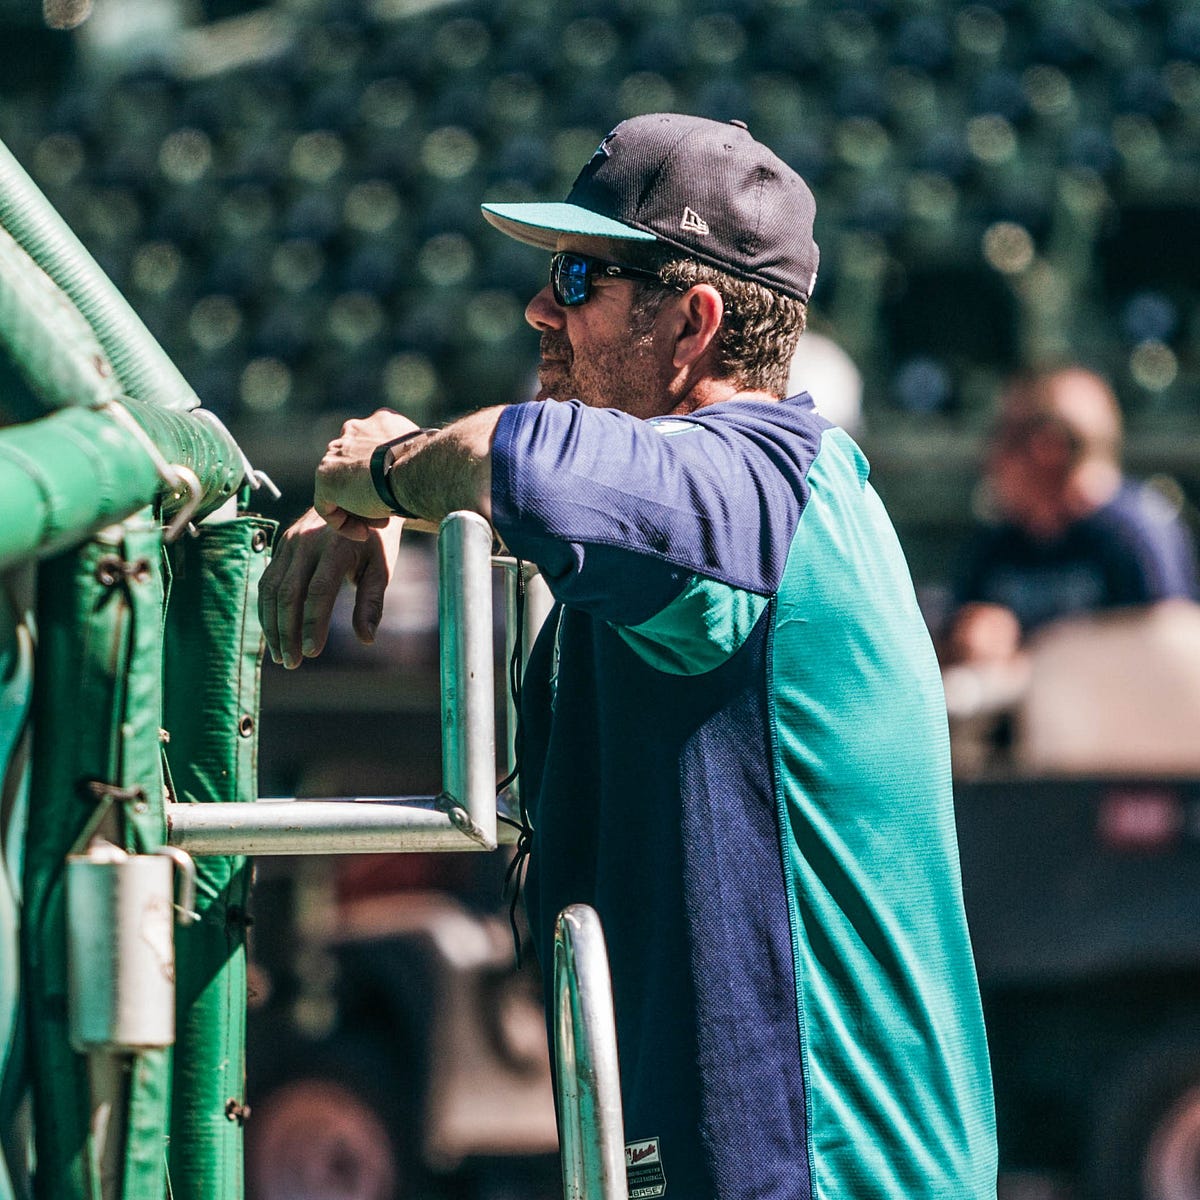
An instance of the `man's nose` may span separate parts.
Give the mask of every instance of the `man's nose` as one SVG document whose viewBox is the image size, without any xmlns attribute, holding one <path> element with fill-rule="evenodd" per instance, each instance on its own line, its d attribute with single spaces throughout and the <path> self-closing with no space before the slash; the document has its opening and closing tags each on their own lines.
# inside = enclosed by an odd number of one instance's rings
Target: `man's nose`
<svg viewBox="0 0 1200 1200">
<path fill-rule="evenodd" d="M 525 311 L 525 319 L 534 328 L 541 331 L 563 328 L 565 323 L 563 308 L 554 299 L 552 288 L 548 284 L 529 301 Z"/>
</svg>

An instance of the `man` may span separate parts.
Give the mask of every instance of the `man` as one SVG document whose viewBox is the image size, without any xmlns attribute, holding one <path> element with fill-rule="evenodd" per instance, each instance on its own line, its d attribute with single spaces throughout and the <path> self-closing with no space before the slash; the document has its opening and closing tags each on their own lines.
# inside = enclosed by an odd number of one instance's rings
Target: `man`
<svg viewBox="0 0 1200 1200">
<path fill-rule="evenodd" d="M 1121 415 L 1115 396 L 1103 378 L 1079 366 L 1037 372 L 1014 380 L 1001 398 L 1000 417 L 987 460 L 987 479 L 1001 523 L 977 531 L 956 597 L 960 606 L 947 634 L 944 656 L 948 662 L 1002 663 L 1015 657 L 1025 636 L 1058 618 L 1179 598 L 1196 599 L 1196 563 L 1189 535 L 1169 503 L 1153 489 L 1124 480 L 1120 471 Z"/>
<path fill-rule="evenodd" d="M 563 204 L 484 206 L 493 226 L 554 254 L 550 283 L 528 304 L 527 319 L 542 334 L 539 399 L 476 413 L 428 435 L 392 412 L 348 424 L 319 467 L 315 510 L 290 531 L 264 585 L 262 608 L 271 653 L 293 667 L 323 644 L 334 586 L 347 572 L 359 580 L 355 627 L 369 639 L 396 536 L 389 507 L 435 520 L 463 506 L 485 514 L 512 552 L 539 565 L 558 601 L 535 645 L 525 677 L 523 787 L 535 831 L 525 898 L 539 955 L 549 965 L 555 914 L 572 901 L 593 904 L 604 925 L 612 970 L 632 1195 L 689 1199 L 995 1197 L 994 1121 L 979 998 L 961 903 L 944 711 L 938 671 L 898 545 L 853 441 L 816 414 L 807 395 L 781 399 L 817 267 L 813 199 L 805 183 L 740 125 L 660 113 L 624 121 L 602 143 Z M 400 435 L 381 495 L 367 467 L 380 444 Z"/>
</svg>

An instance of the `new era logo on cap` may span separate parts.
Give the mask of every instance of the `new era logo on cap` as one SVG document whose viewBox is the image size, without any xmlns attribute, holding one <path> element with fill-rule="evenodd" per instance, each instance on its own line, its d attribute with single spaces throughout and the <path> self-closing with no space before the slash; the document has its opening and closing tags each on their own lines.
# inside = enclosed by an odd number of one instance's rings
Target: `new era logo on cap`
<svg viewBox="0 0 1200 1200">
<path fill-rule="evenodd" d="M 709 235 L 710 231 L 708 223 L 689 207 L 685 206 L 683 215 L 679 229 L 703 236 Z"/>
</svg>

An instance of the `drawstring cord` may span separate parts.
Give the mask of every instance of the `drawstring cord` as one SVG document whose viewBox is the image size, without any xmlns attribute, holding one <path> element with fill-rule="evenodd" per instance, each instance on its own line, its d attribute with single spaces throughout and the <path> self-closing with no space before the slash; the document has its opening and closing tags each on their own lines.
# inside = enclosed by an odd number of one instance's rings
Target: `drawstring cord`
<svg viewBox="0 0 1200 1200">
<path fill-rule="evenodd" d="M 523 720 L 521 710 L 522 678 L 522 662 L 524 651 L 524 617 L 526 584 L 523 562 L 517 558 L 516 573 L 516 633 L 513 649 L 508 666 L 508 681 L 516 715 L 516 725 L 514 733 L 514 765 L 510 773 L 497 784 L 497 791 L 502 792 L 520 777 L 523 747 Z M 524 789 L 518 789 L 518 821 L 499 814 L 497 818 L 519 831 L 515 854 L 505 873 L 502 894 L 508 896 L 511 887 L 509 918 L 518 969 L 522 963 L 521 941 L 517 921 L 517 908 L 520 898 L 525 866 L 530 853 L 533 829 L 528 816 Z"/>
</svg>

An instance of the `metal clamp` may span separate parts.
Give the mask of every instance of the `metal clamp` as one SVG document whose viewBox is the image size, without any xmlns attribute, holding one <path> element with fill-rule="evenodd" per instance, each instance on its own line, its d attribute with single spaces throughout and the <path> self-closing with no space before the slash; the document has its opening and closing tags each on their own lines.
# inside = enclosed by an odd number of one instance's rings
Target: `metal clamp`
<svg viewBox="0 0 1200 1200">
<path fill-rule="evenodd" d="M 175 496 L 186 496 L 183 505 L 164 531 L 164 541 L 173 542 L 187 526 L 201 503 L 203 492 L 198 476 L 191 468 L 169 462 L 125 405 L 116 399 L 110 399 L 100 406 L 140 444 L 151 460 L 159 477 Z"/>
<path fill-rule="evenodd" d="M 171 845 L 162 845 L 154 853 L 170 858 L 175 863 L 178 883 L 178 898 L 173 907 L 180 925 L 191 925 L 199 920 L 199 913 L 195 911 L 196 885 L 196 870 L 194 861 L 191 856 L 178 847 Z"/>
<path fill-rule="evenodd" d="M 181 465 L 174 465 L 172 469 L 177 473 L 180 486 L 174 489 L 174 495 L 182 495 L 186 490 L 187 496 L 180 508 L 164 531 L 163 538 L 166 543 L 174 542 L 183 531 L 191 526 L 191 518 L 199 507 L 203 496 L 203 490 L 199 478 L 191 468 Z"/>
<path fill-rule="evenodd" d="M 254 491 L 265 487 L 274 500 L 279 500 L 283 494 L 266 472 L 254 467 L 240 444 L 229 433 L 228 429 L 217 415 L 206 409 L 198 409 L 193 412 L 193 417 L 216 427 L 233 442 L 241 458 L 245 480 Z"/>
<path fill-rule="evenodd" d="M 175 955 L 173 927 L 176 913 L 181 924 L 194 922 L 195 872 L 191 857 L 170 846 L 149 854 L 131 854 L 102 836 L 91 837 L 83 853 L 69 855 L 66 864 L 67 967 L 68 971 L 68 1025 L 72 1044 L 81 1052 L 133 1053 L 171 1045 L 175 1039 Z"/>
</svg>

